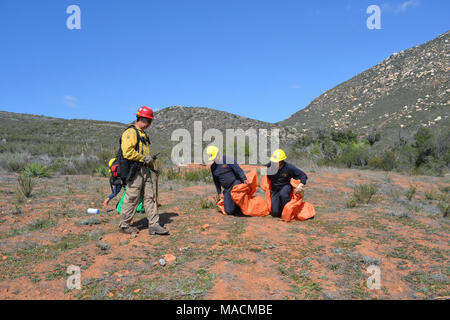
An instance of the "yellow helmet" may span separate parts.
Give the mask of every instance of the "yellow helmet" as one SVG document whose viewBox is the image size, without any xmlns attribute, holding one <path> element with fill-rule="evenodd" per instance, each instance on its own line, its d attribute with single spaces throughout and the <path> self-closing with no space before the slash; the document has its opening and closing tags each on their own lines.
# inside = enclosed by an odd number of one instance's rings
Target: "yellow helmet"
<svg viewBox="0 0 450 320">
<path fill-rule="evenodd" d="M 217 156 L 219 149 L 215 146 L 208 146 L 206 150 L 207 156 L 208 156 L 208 160 L 214 160 Z"/>
<path fill-rule="evenodd" d="M 110 160 L 108 164 L 109 169 L 109 173 L 111 173 L 111 167 L 114 162 L 116 159 L 117 158 L 114 158 L 110 159 Z"/>
<path fill-rule="evenodd" d="M 270 159 L 271 162 L 275 162 L 277 163 L 281 161 L 286 159 L 287 158 L 285 153 L 282 149 L 278 149 L 276 150 L 275 150 Z"/>
</svg>

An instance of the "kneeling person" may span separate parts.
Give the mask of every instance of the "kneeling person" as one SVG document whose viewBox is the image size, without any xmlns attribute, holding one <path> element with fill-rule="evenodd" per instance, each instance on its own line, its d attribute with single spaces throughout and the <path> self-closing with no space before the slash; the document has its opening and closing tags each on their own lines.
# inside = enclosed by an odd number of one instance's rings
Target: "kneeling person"
<svg viewBox="0 0 450 320">
<path fill-rule="evenodd" d="M 308 178 L 304 172 L 293 165 L 285 161 L 286 155 L 284 151 L 278 148 L 273 154 L 270 160 L 271 162 L 266 166 L 270 167 L 267 175 L 271 184 L 271 198 L 272 216 L 280 218 L 284 207 L 290 200 L 290 194 L 292 190 L 292 187 L 290 183 L 291 178 L 302 181 L 301 182 L 294 192 L 301 193 Z"/>
<path fill-rule="evenodd" d="M 209 146 L 206 151 L 209 159 L 215 162 L 211 166 L 211 171 L 216 188 L 218 196 L 224 200 L 224 206 L 225 212 L 229 215 L 235 215 L 241 213 L 240 209 L 231 198 L 231 191 L 235 185 L 241 184 L 243 183 L 250 184 L 247 179 L 244 172 L 233 158 L 219 155 L 219 149 L 214 146 Z M 223 189 L 223 195 L 222 192 L 222 187 Z"/>
</svg>

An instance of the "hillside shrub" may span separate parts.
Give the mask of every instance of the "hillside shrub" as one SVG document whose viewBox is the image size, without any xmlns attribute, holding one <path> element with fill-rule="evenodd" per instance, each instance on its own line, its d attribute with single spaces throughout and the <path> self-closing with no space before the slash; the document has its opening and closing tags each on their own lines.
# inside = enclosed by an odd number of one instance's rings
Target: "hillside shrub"
<svg viewBox="0 0 450 320">
<path fill-rule="evenodd" d="M 32 177 L 25 174 L 20 174 L 17 179 L 19 188 L 19 190 L 26 198 L 30 198 L 32 195 L 32 191 L 34 186 L 34 182 Z"/>
<path fill-rule="evenodd" d="M 369 203 L 374 195 L 378 192 L 378 188 L 376 184 L 370 183 L 372 184 L 364 184 L 356 185 L 354 188 L 353 199 L 358 203 Z"/>
<path fill-rule="evenodd" d="M 40 163 L 31 163 L 25 168 L 24 173 L 27 176 L 32 177 L 43 178 L 47 178 L 51 176 L 51 169 L 48 167 Z"/>
</svg>

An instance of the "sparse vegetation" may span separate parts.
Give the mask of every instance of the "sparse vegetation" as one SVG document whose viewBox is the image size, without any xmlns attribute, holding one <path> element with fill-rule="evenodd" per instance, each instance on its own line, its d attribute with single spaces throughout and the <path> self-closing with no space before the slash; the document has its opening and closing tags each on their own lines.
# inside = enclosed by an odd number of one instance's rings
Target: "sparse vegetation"
<svg viewBox="0 0 450 320">
<path fill-rule="evenodd" d="M 353 199 L 358 203 L 365 203 L 365 204 L 369 203 L 378 190 L 378 186 L 376 184 L 370 183 L 372 184 L 364 184 L 356 185 L 354 188 Z"/>
<path fill-rule="evenodd" d="M 415 195 L 417 191 L 417 188 L 416 187 L 411 185 L 406 193 L 406 195 L 407 199 L 411 201 L 412 199 Z"/>
<path fill-rule="evenodd" d="M 200 208 L 203 209 L 211 209 L 216 208 L 216 203 L 210 200 L 206 199 L 201 198 L 203 199 L 200 199 Z"/>
<path fill-rule="evenodd" d="M 170 168 L 163 173 L 168 180 L 183 180 L 188 181 L 195 182 L 204 181 L 202 182 L 212 183 L 213 179 L 212 178 L 211 171 L 208 169 L 183 170 L 179 168 Z"/>
<path fill-rule="evenodd" d="M 448 142 L 450 138 L 450 133 L 441 134 L 437 133 L 433 134 L 430 129 L 421 127 L 409 142 L 400 136 L 398 142 L 393 145 L 389 145 L 387 150 L 382 151 L 377 146 L 379 141 L 383 141 L 380 132 L 372 133 L 367 137 L 359 136 L 351 130 L 337 131 L 331 131 L 327 132 L 321 129 L 302 134 L 293 145 L 292 154 L 297 157 L 307 158 L 320 165 L 354 168 L 365 168 L 425 175 L 440 176 L 450 168 L 450 146 Z"/>
<path fill-rule="evenodd" d="M 96 173 L 101 176 L 104 177 L 108 177 L 109 175 L 109 168 L 107 166 L 101 165 L 103 166 L 100 166 L 95 169 L 95 173 Z"/>
<path fill-rule="evenodd" d="M 32 196 L 32 192 L 34 185 L 33 177 L 32 179 L 30 176 L 22 174 L 17 178 L 19 188 L 18 191 L 19 192 L 25 196 L 26 198 L 30 198 Z M 20 197 L 19 195 L 18 199 L 18 201 Z"/>
<path fill-rule="evenodd" d="M 43 178 L 47 178 L 51 176 L 51 172 L 49 168 L 42 164 L 38 163 L 30 163 L 25 169 L 23 173 L 25 175 L 29 177 Z"/>
<path fill-rule="evenodd" d="M 450 199 L 449 195 L 443 195 L 439 201 L 438 206 L 440 210 L 444 217 L 447 217 L 449 212 L 450 206 Z"/>
</svg>

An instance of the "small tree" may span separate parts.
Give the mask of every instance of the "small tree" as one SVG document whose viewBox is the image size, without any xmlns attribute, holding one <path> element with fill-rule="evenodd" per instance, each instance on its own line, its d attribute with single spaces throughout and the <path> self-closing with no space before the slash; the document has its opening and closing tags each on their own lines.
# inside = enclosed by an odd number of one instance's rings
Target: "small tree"
<svg viewBox="0 0 450 320">
<path fill-rule="evenodd" d="M 380 140 L 381 137 L 379 133 L 376 132 L 376 130 L 374 131 L 368 135 L 367 139 L 370 145 L 373 146 L 376 142 Z"/>
<path fill-rule="evenodd" d="M 389 150 L 388 150 L 384 152 L 382 159 L 383 164 L 382 165 L 384 170 L 387 171 L 392 171 L 396 166 L 396 158 L 395 153 Z"/>
<path fill-rule="evenodd" d="M 338 149 L 336 143 L 329 139 L 326 139 L 321 145 L 321 149 L 325 159 L 328 160 L 332 160 L 336 158 L 338 151 Z"/>
</svg>

